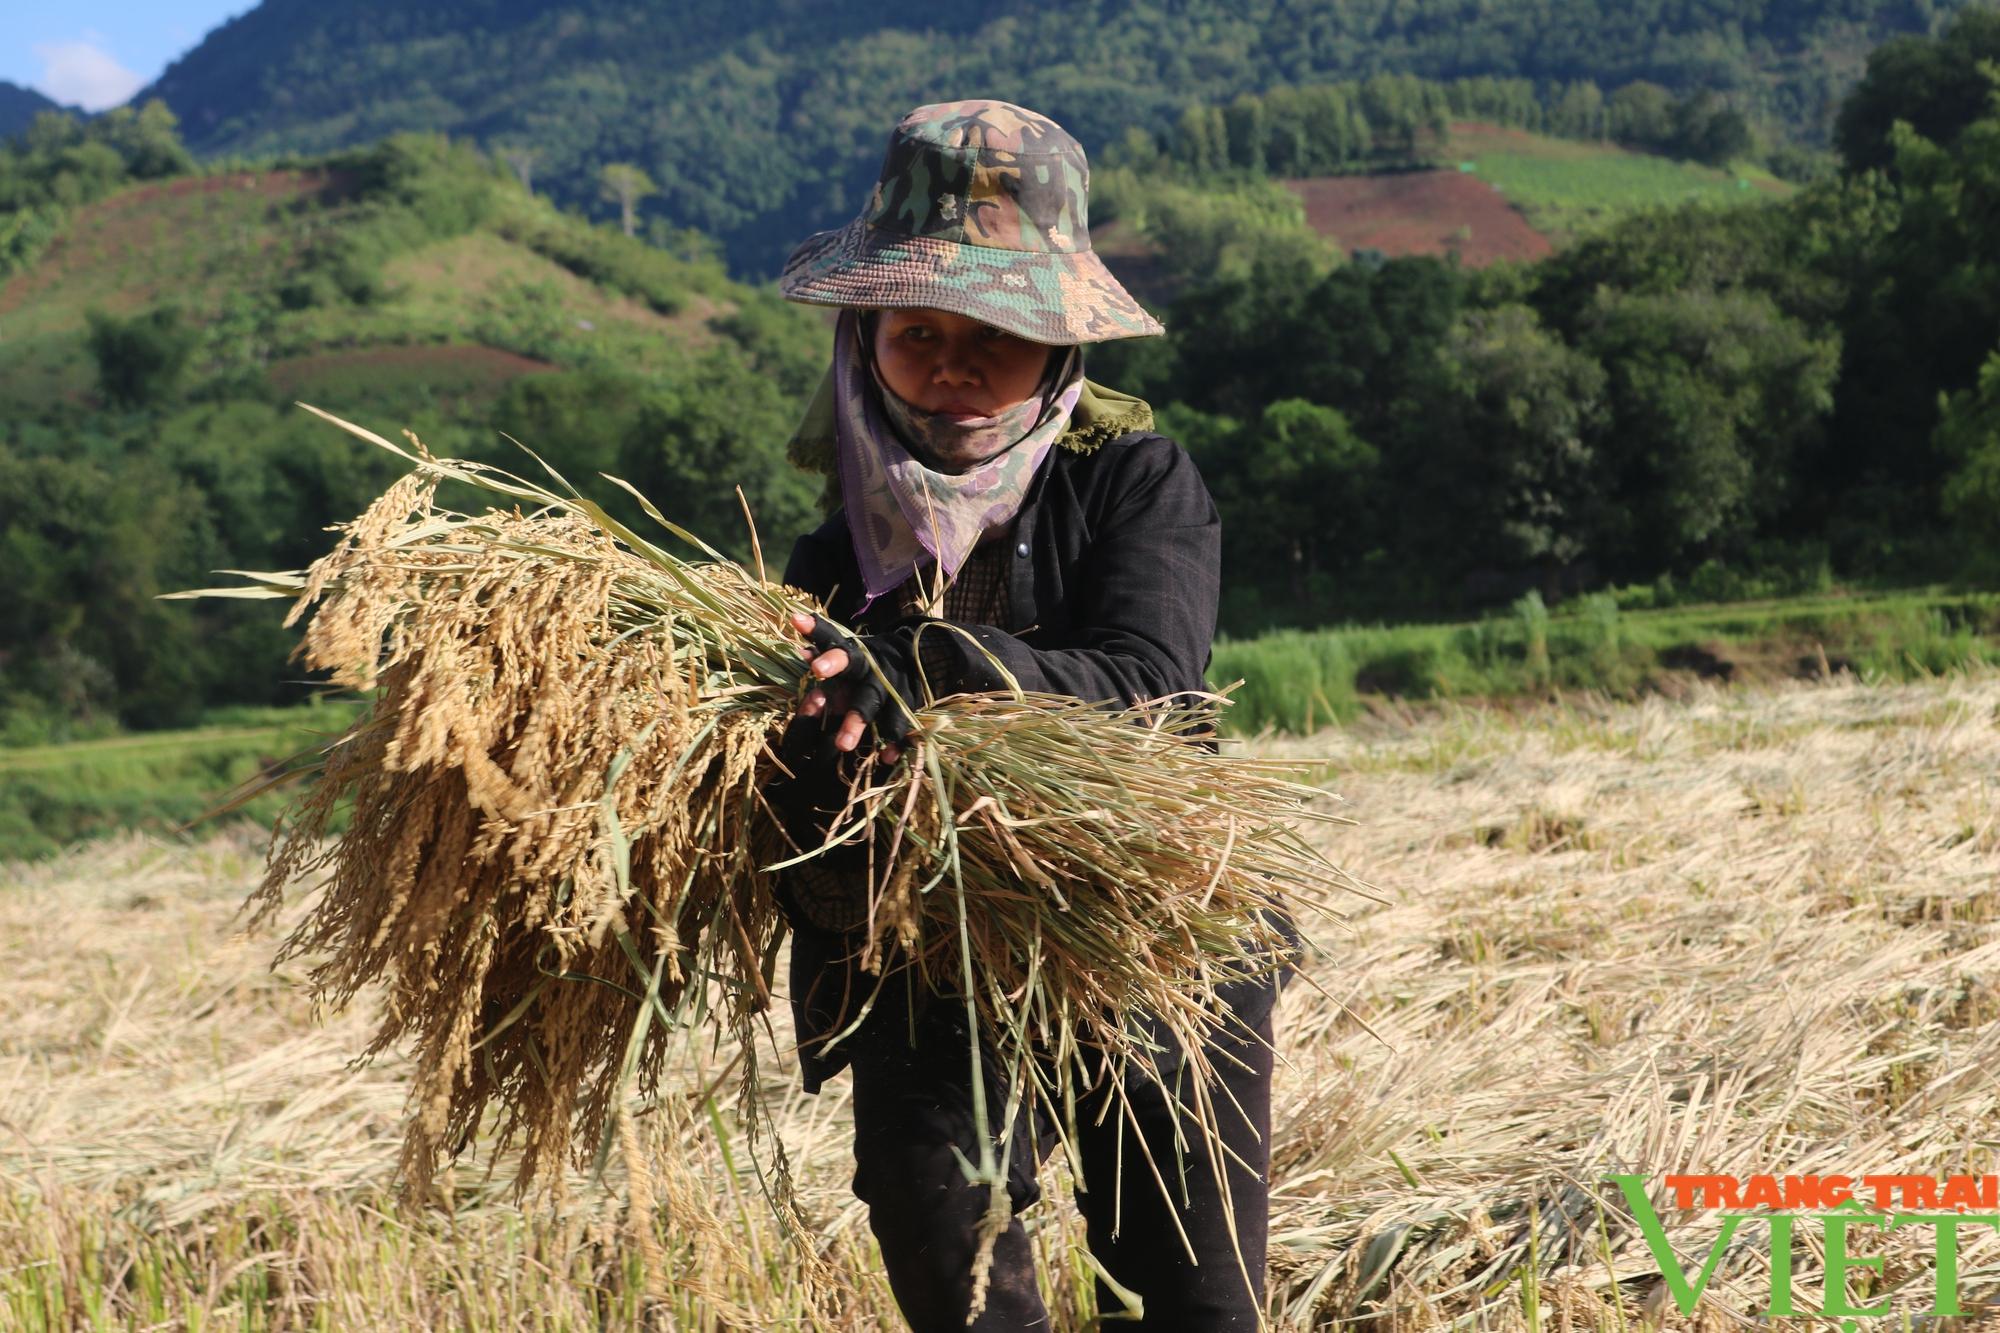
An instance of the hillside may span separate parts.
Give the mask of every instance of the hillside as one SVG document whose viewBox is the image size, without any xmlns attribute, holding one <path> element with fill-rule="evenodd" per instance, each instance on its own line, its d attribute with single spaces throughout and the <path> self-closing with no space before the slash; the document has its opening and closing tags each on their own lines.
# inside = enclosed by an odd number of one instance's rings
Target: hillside
<svg viewBox="0 0 2000 1333">
<path fill-rule="evenodd" d="M 63 109 L 58 103 L 38 92 L 0 79 L 0 138 L 9 137 L 26 129 L 35 116 L 43 112 Z"/>
<path fill-rule="evenodd" d="M 1337 240 L 1344 250 L 1373 249 L 1388 257 L 1455 254 L 1472 268 L 1501 259 L 1533 261 L 1564 243 L 1630 213 L 1696 200 L 1725 205 L 1756 202 L 1791 194 L 1794 188 L 1755 168 L 1720 169 L 1601 144 L 1585 143 L 1473 122 L 1455 122 L 1434 156 L 1455 165 L 1432 170 L 1294 179 L 1284 182 L 1305 204 L 1307 220 L 1315 230 Z"/>
<path fill-rule="evenodd" d="M 317 167 L 215 174 L 133 186 L 79 210 L 36 264 L 0 286 L 0 314 L 9 327 L 0 349 L 0 410 L 36 411 L 58 403 L 89 404 L 97 375 L 88 347 L 88 310 L 131 316 L 170 300 L 210 357 L 196 362 L 195 375 L 222 373 L 232 360 L 248 360 L 283 394 L 317 400 L 346 398 L 362 368 L 371 399 L 394 398 L 397 384 L 439 386 L 439 376 L 490 392 L 518 373 L 612 362 L 643 372 L 656 371 L 715 338 L 708 320 L 734 312 L 748 294 L 716 271 L 590 230 L 512 189 L 492 218 L 463 234 L 421 238 L 379 262 L 380 295 L 364 302 L 315 299 L 321 247 L 366 225 L 369 207 L 351 171 Z M 624 250 L 623 259 L 661 275 L 667 286 L 647 300 L 581 274 L 560 260 L 562 237 Z M 255 350 L 223 346 L 230 323 L 254 325 Z"/>
<path fill-rule="evenodd" d="M 1356 0 L 1281 5 L 1278 0 L 1211 0 L 1170 8 L 1103 1 L 1084 6 L 954 0 L 925 8 L 921 27 L 886 24 L 877 5 L 703 0 L 673 10 L 589 0 L 560 4 L 463 0 L 414 8 L 377 0 L 328 7 L 305 0 L 269 0 L 210 34 L 141 95 L 162 97 L 181 118 L 191 146 L 203 154 L 321 151 L 403 129 L 434 129 L 531 152 L 535 183 L 566 202 L 597 208 L 596 170 L 607 161 L 637 162 L 659 181 L 658 216 L 720 235 L 737 270 L 769 273 L 804 230 L 843 221 L 859 203 L 892 116 L 922 100 L 1000 95 L 1049 111 L 1095 150 L 1135 125 L 1166 128 L 1190 101 L 1218 102 L 1272 85 L 1392 72 L 1435 78 L 1492 75 L 1552 82 L 1592 79 L 1608 88 L 1647 79 L 1674 91 L 1719 88 L 1781 134 L 1821 144 L 1832 109 L 1871 46 L 1890 34 L 1929 26 L 1961 1 L 1819 0 L 1789 7 L 1659 0 L 1643 4 Z"/>
<path fill-rule="evenodd" d="M 390 411 L 466 391 L 488 396 L 513 377 L 534 371 L 606 371 L 657 377 L 722 344 L 802 347 L 817 325 L 812 315 L 729 278 L 709 254 L 669 252 L 561 212 L 473 153 L 433 139 L 405 136 L 363 150 L 258 170 L 209 172 L 134 183 L 68 212 L 53 237 L 25 267 L 0 282 L 0 413 L 32 415 L 66 405 L 87 412 L 106 408 L 90 346 L 93 315 L 129 318 L 165 308 L 195 345 L 179 388 L 193 397 L 233 396 L 242 391 L 376 404 Z"/>
</svg>

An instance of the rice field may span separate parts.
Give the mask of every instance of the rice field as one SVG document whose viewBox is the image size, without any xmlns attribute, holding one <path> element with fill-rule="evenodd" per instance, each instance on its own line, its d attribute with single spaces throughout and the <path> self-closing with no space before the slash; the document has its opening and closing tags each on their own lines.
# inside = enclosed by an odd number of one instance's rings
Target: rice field
<svg viewBox="0 0 2000 1333">
<path fill-rule="evenodd" d="M 1273 1329 L 1833 1327 L 1833 1320 L 1761 1320 L 1771 1289 L 1763 1226 L 1746 1227 L 1722 1258 L 1694 1317 L 1676 1309 L 1609 1173 L 1644 1174 L 1684 1267 L 1697 1272 L 1717 1229 L 1715 1214 L 1674 1212 L 1665 1173 L 1986 1173 L 2000 1170 L 2000 674 L 1977 670 L 1916 682 L 1863 684 L 1844 671 L 1821 681 L 1502 710 L 1454 705 L 1379 710 L 1341 730 L 1254 742 L 1262 751 L 1316 761 L 1356 824 L 1320 830 L 1329 852 L 1391 900 L 1306 926 L 1320 950 L 1279 1010 L 1270 1309 Z M 512 1329 L 898 1327 L 849 1178 L 845 1080 L 812 1099 L 791 1086 L 784 1007 L 771 1012 L 763 1086 L 818 1254 L 848 1279 L 813 1308 L 761 1196 L 781 1144 L 744 1140 L 738 1071 L 683 1052 L 685 1103 L 669 1102 L 607 1166 L 603 1189 L 576 1176 L 549 1205 L 518 1206 L 491 1182 L 509 1174 L 474 1145 L 431 1207 L 403 1206 L 386 1189 L 401 1141 L 403 1070 L 394 1059 L 351 1068 L 373 1028 L 372 996 L 342 1015 L 313 1015 L 300 984 L 309 959 L 269 968 L 276 940 L 311 904 L 302 885 L 269 935 L 244 936 L 235 910 L 261 875 L 262 840 L 240 828 L 189 845 L 127 833 L 0 873 L 0 1329 Z M 1892 1303 L 1891 1327 L 1992 1328 L 1994 1313 L 1932 1321 L 1929 1233 L 1856 1233 L 1855 1248 L 1887 1262 L 1848 1273 L 1855 1295 Z M 1031 1215 L 1056 1329 L 1090 1327 L 1089 1272 L 1072 1249 L 1082 1230 L 1052 1166 L 1049 1199 Z M 611 1201 L 661 1152 L 695 1164 L 706 1190 L 661 1198 L 636 1227 Z M 2000 1301 L 2000 1233 L 1967 1231 L 1959 1256 L 1962 1301 Z M 699 1262 L 677 1239 L 704 1224 L 734 1230 L 740 1262 Z M 1803 1240 L 1794 1262 L 1800 1311 L 1818 1308 L 1824 1253 Z"/>
<path fill-rule="evenodd" d="M 1560 245 L 1633 211 L 1700 200 L 1719 207 L 1755 203 L 1790 194 L 1792 188 L 1760 168 L 1735 163 L 1728 170 L 1603 144 L 1555 139 L 1519 130 L 1457 121 L 1442 154 L 1448 162 L 1488 183 L 1525 216 L 1534 227 Z"/>
</svg>

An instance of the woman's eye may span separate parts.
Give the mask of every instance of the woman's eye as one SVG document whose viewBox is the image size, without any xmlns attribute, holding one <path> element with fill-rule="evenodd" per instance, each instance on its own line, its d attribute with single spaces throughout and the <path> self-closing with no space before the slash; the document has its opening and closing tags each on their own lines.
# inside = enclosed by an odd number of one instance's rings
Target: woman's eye
<svg viewBox="0 0 2000 1333">
<path fill-rule="evenodd" d="M 1008 331 L 988 328 L 981 332 L 981 345 L 997 355 L 1010 355 L 1028 346 L 1027 341 Z"/>
</svg>

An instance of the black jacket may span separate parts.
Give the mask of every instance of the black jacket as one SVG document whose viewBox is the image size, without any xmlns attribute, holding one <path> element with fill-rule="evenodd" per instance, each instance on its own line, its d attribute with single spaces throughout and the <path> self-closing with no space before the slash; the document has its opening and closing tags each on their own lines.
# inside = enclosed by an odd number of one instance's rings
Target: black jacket
<svg viewBox="0 0 2000 1333">
<path fill-rule="evenodd" d="M 1006 626 L 968 627 L 1026 690 L 1070 695 L 1092 702 L 1130 703 L 1181 691 L 1204 690 L 1219 597 L 1220 524 L 1216 508 L 1192 461 L 1177 443 L 1157 433 L 1136 430 L 1085 453 L 1056 448 L 1037 474 L 1015 523 Z M 844 999 L 874 982 L 847 969 L 851 941 L 798 922 L 790 977 L 804 1083 L 809 1092 L 847 1063 L 839 1047 L 824 1056 L 807 1048 L 808 1041 L 836 1030 Z M 796 541 L 783 581 L 824 600 L 832 618 L 860 626 L 891 621 L 900 615 L 894 596 L 884 596 L 863 615 L 861 577 L 843 512 Z M 990 661 L 955 635 L 949 635 L 963 689 L 1004 688 Z M 1240 1015 L 1251 1024 L 1268 1011 L 1275 983 L 1233 1000 Z"/>
<path fill-rule="evenodd" d="M 1026 689 L 1125 704 L 1178 691 L 1204 689 L 1219 595 L 1220 522 L 1212 499 L 1187 453 L 1164 435 L 1134 431 L 1085 454 L 1057 448 L 1038 473 L 1015 524 L 1009 599 L 1011 622 L 976 635 Z M 853 625 L 864 594 L 844 512 L 838 513 L 796 543 L 783 580 L 826 601 L 832 618 Z M 944 636 L 958 644 L 968 688 L 1002 688 L 990 661 L 956 636 Z M 893 597 L 885 596 L 858 623 L 896 619 Z"/>
</svg>

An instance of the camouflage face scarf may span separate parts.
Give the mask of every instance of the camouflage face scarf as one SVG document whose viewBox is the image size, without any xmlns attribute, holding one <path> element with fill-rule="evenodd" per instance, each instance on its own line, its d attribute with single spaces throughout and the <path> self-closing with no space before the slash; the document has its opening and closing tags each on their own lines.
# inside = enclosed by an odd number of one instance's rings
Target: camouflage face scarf
<svg viewBox="0 0 2000 1333">
<path fill-rule="evenodd" d="M 1034 397 L 994 417 L 961 421 L 922 412 L 887 389 L 875 368 L 869 334 L 858 311 L 848 307 L 837 318 L 834 355 L 835 423 L 843 501 L 863 578 L 866 604 L 899 586 L 928 559 L 950 580 L 984 535 L 1013 521 L 1038 469 L 1067 424 L 1084 386 L 1081 347 L 1070 347 Z M 942 471 L 915 455 L 912 445 L 934 463 L 963 470 Z"/>
</svg>

